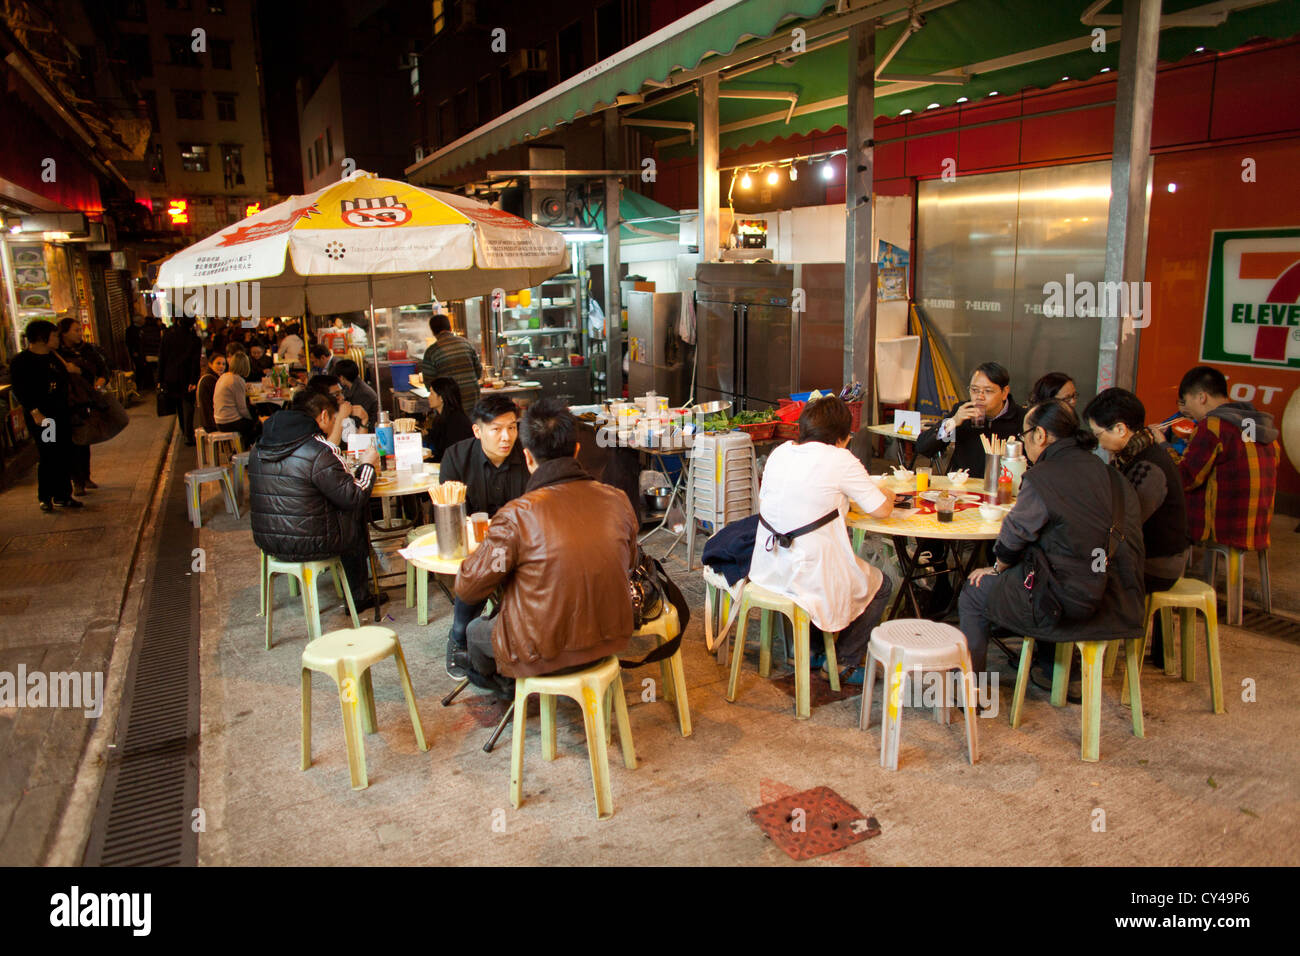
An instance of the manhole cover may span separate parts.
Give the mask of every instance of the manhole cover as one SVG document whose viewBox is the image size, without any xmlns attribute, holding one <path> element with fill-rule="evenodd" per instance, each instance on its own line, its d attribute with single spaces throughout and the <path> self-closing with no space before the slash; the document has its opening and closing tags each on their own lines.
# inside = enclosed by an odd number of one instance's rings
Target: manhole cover
<svg viewBox="0 0 1300 956">
<path fill-rule="evenodd" d="M 819 787 L 786 796 L 748 811 L 748 817 L 792 859 L 804 860 L 836 851 L 882 833 L 876 817 L 865 815 L 830 788 Z"/>
<path fill-rule="evenodd" d="M 14 536 L 6 544 L 3 550 L 5 554 L 35 552 L 53 550 L 68 550 L 93 547 L 103 540 L 106 530 L 103 526 L 72 530 L 27 534 Z"/>
</svg>

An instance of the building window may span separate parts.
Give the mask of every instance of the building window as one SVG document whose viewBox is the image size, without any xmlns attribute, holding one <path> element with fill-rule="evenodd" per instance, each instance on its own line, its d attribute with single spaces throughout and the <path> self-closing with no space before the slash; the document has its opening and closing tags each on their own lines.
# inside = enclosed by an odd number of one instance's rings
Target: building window
<svg viewBox="0 0 1300 956">
<path fill-rule="evenodd" d="M 136 21 L 144 21 L 146 18 L 146 7 L 145 0 L 119 0 L 118 7 L 118 15 L 120 19 Z"/>
<path fill-rule="evenodd" d="M 411 58 L 410 79 L 412 97 L 417 96 L 420 92 L 420 82 L 418 56 L 413 55 Z"/>
<path fill-rule="evenodd" d="M 175 109 L 177 118 L 183 120 L 200 120 L 204 119 L 203 110 L 203 92 L 190 90 L 174 90 Z"/>
<path fill-rule="evenodd" d="M 164 0 L 164 5 L 168 10 L 177 11 L 189 11 L 192 5 L 190 0 Z"/>
<path fill-rule="evenodd" d="M 236 121 L 236 94 L 232 93 L 215 93 L 217 115 L 217 119 L 221 121 Z"/>
<path fill-rule="evenodd" d="M 179 143 L 181 154 L 183 171 L 191 172 L 209 172 L 209 144 L 187 143 Z"/>
<path fill-rule="evenodd" d="M 433 0 L 432 4 L 433 24 L 433 33 L 436 35 L 442 32 L 446 26 L 445 5 L 444 0 Z"/>
<path fill-rule="evenodd" d="M 232 44 L 230 40 L 222 39 L 211 39 L 210 44 L 210 49 L 213 68 L 228 70 L 232 68 Z"/>
<path fill-rule="evenodd" d="M 136 78 L 151 78 L 153 74 L 153 66 L 150 48 L 149 35 L 144 33 L 124 33 L 119 33 L 119 41 L 124 59 L 135 72 Z"/>
<path fill-rule="evenodd" d="M 168 34 L 166 40 L 169 52 L 170 64 L 178 66 L 197 67 L 201 65 L 198 55 L 192 48 L 193 40 L 190 35 Z"/>
<path fill-rule="evenodd" d="M 210 14 L 223 15 L 226 13 L 224 0 L 208 0 L 208 11 Z"/>
<path fill-rule="evenodd" d="M 223 184 L 225 188 L 230 189 L 245 185 L 245 179 L 242 169 L 242 145 L 223 145 L 221 149 L 223 172 Z"/>
<path fill-rule="evenodd" d="M 334 161 L 332 141 L 332 130 L 328 126 L 325 133 L 326 147 L 326 161 L 327 165 L 332 165 Z"/>
<path fill-rule="evenodd" d="M 314 144 L 316 169 L 318 173 L 324 169 L 323 137 L 317 137 Z"/>
<path fill-rule="evenodd" d="M 584 61 L 582 43 L 582 28 L 581 21 L 575 21 L 557 33 L 557 43 L 559 79 L 564 80 L 580 72 L 584 66 Z"/>
<path fill-rule="evenodd" d="M 494 109 L 493 78 L 490 74 L 481 77 L 476 86 L 476 92 L 478 123 L 482 125 L 498 114 Z"/>
</svg>

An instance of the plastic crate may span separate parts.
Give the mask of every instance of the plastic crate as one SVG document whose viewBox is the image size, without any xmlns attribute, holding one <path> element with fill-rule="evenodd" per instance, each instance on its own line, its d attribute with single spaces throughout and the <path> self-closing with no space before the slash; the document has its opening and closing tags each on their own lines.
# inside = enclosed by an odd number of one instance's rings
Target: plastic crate
<svg viewBox="0 0 1300 956">
<path fill-rule="evenodd" d="M 744 424 L 737 426 L 740 430 L 750 435 L 752 441 L 757 442 L 770 440 L 774 434 L 777 422 L 762 422 L 764 423 Z"/>
</svg>

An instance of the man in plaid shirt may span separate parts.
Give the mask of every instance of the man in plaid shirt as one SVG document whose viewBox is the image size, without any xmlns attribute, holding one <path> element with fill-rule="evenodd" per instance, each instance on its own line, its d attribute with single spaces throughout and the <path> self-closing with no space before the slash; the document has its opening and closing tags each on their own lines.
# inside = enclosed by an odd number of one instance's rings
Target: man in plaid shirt
<svg viewBox="0 0 1300 956">
<path fill-rule="evenodd" d="M 447 315 L 435 314 L 429 320 L 430 329 L 436 340 L 428 346 L 419 366 L 426 387 L 439 377 L 449 377 L 455 380 L 460 387 L 462 407 L 467 410 L 474 408 L 480 396 L 479 380 L 482 375 L 482 366 L 477 350 L 465 339 L 452 331 Z"/>
<path fill-rule="evenodd" d="M 1217 369 L 1199 365 L 1185 374 L 1179 385 L 1179 410 L 1198 424 L 1179 463 L 1187 501 L 1189 529 L 1193 543 L 1210 541 L 1244 550 L 1264 550 L 1270 546 L 1270 525 L 1274 509 L 1279 433 L 1270 414 L 1256 410 L 1251 403 L 1229 400 L 1225 376 Z M 1167 449 L 1163 431 L 1151 426 Z"/>
</svg>

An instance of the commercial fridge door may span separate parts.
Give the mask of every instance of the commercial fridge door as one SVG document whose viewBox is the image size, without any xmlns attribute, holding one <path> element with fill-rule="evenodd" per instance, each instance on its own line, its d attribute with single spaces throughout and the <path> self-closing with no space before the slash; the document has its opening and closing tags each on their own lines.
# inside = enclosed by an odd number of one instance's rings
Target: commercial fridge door
<svg viewBox="0 0 1300 956">
<path fill-rule="evenodd" d="M 750 304 L 743 307 L 744 340 L 740 364 L 745 370 L 743 408 L 751 410 L 775 406 L 780 398 L 787 398 L 791 392 L 794 379 L 792 339 L 792 314 L 789 307 Z"/>
<path fill-rule="evenodd" d="M 697 329 L 698 341 L 696 398 L 701 403 L 718 400 L 735 401 L 737 392 L 737 326 L 739 322 L 740 306 L 731 302 L 703 300 L 697 302 Z"/>
</svg>

